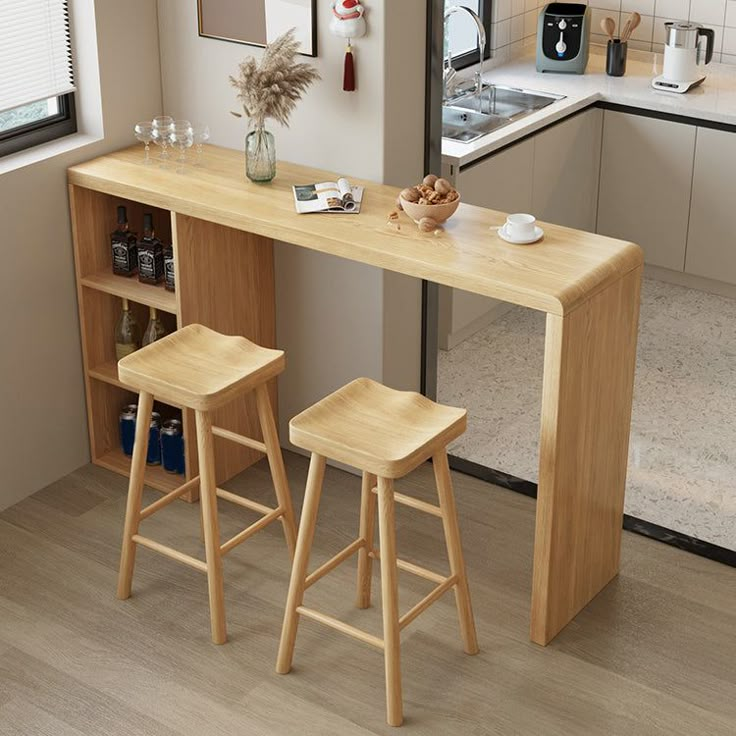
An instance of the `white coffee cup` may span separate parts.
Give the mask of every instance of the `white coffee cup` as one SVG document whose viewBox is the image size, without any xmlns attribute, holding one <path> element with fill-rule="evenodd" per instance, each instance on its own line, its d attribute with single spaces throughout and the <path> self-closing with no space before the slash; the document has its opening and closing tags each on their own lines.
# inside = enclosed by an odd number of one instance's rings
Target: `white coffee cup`
<svg viewBox="0 0 736 736">
<path fill-rule="evenodd" d="M 504 226 L 504 233 L 511 238 L 522 240 L 533 238 L 535 234 L 536 219 L 532 214 L 509 214 Z"/>
</svg>

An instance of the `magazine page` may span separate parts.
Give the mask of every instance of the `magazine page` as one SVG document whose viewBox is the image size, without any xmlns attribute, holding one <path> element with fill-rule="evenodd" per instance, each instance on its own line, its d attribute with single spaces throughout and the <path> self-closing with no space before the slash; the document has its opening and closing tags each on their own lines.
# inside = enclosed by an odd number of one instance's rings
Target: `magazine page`
<svg viewBox="0 0 736 736">
<path fill-rule="evenodd" d="M 362 187 L 352 186 L 344 177 L 335 182 L 325 182 L 309 185 L 293 186 L 296 209 L 298 213 L 330 212 L 347 213 L 359 213 L 363 191 Z"/>
</svg>

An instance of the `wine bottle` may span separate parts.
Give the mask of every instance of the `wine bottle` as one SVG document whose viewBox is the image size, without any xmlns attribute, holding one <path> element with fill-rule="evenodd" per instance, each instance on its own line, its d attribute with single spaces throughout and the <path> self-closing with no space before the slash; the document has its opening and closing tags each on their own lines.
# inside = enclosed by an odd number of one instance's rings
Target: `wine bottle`
<svg viewBox="0 0 736 736">
<path fill-rule="evenodd" d="M 144 216 L 144 225 L 143 236 L 137 243 L 138 270 L 139 280 L 144 283 L 158 284 L 164 279 L 163 252 L 163 245 L 160 240 L 156 238 L 153 226 L 153 215 L 147 212 Z"/>
<path fill-rule="evenodd" d="M 129 307 L 128 300 L 124 298 L 122 312 L 117 322 L 115 329 L 115 344 L 117 361 L 140 348 L 140 333 L 137 321 L 134 316 Z"/>
<path fill-rule="evenodd" d="M 173 247 L 170 243 L 163 246 L 164 272 L 164 281 L 165 289 L 172 292 L 175 292 L 175 268 Z"/>
<path fill-rule="evenodd" d="M 111 241 L 113 273 L 127 277 L 135 275 L 138 269 L 137 244 L 137 235 L 130 231 L 127 215 L 126 206 L 117 206 L 117 217 L 118 227 L 110 236 Z"/>
<path fill-rule="evenodd" d="M 143 336 L 142 343 L 142 347 L 148 345 L 165 336 L 166 335 L 166 331 L 159 317 L 155 308 L 150 307 L 150 313 L 148 325 Z"/>
</svg>

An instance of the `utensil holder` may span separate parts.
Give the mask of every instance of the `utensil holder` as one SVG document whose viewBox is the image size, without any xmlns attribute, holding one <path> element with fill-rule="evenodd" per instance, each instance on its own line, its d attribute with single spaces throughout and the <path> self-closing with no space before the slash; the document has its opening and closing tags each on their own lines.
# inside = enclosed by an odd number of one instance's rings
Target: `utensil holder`
<svg viewBox="0 0 736 736">
<path fill-rule="evenodd" d="M 620 77 L 624 75 L 626 70 L 627 42 L 622 42 L 620 39 L 608 40 L 606 62 L 606 72 L 609 76 Z"/>
</svg>

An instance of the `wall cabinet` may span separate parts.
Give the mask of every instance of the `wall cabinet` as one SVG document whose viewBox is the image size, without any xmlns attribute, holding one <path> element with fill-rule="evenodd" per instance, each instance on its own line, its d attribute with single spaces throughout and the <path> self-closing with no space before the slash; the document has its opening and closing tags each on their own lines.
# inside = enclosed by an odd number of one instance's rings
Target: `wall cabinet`
<svg viewBox="0 0 736 736">
<path fill-rule="evenodd" d="M 696 128 L 690 125 L 607 110 L 604 116 L 597 229 L 598 233 L 636 242 L 644 249 L 646 263 L 680 271 L 684 269 L 685 261 Z"/>
<path fill-rule="evenodd" d="M 692 194 L 685 271 L 691 274 L 736 284 L 736 237 L 734 233 L 734 193 L 736 189 L 736 133 L 698 127 L 692 187 Z"/>
</svg>

